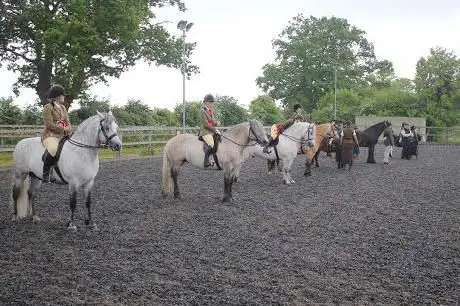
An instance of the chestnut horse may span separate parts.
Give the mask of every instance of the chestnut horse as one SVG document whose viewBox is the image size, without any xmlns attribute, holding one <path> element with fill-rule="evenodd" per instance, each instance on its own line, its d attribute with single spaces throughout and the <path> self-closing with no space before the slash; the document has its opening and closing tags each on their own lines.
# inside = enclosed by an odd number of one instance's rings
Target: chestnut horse
<svg viewBox="0 0 460 306">
<path fill-rule="evenodd" d="M 321 151 L 330 153 L 332 151 L 332 147 L 329 144 L 329 140 L 334 137 L 334 131 L 331 123 L 326 123 L 322 124 L 316 125 L 316 143 L 314 147 L 301 148 L 306 155 L 306 164 L 305 162 L 306 167 L 304 175 L 307 176 L 311 176 L 311 164 L 315 161 L 317 167 L 319 167 L 317 157 Z"/>
</svg>

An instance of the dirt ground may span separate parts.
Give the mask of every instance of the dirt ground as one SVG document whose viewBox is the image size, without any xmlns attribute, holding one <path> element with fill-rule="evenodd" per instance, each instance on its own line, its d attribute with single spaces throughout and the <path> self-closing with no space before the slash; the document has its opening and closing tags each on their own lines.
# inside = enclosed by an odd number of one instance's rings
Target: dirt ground
<svg viewBox="0 0 460 306">
<path fill-rule="evenodd" d="M 249 159 L 243 166 L 240 179 L 233 188 L 234 203 L 224 205 L 219 201 L 223 193 L 223 172 L 207 171 L 185 166 L 179 179 L 183 200 L 160 197 L 161 161 L 159 157 L 102 163 L 93 191 L 94 219 L 101 230 L 94 232 L 84 227 L 85 207 L 79 197 L 77 218 L 78 232 L 72 233 L 64 228 L 70 215 L 67 186 L 42 186 L 37 199 L 37 209 L 42 221 L 36 225 L 29 221 L 11 223 L 10 200 L 11 171 L 0 171 L 0 304 L 74 304 L 81 303 L 123 305 L 143 304 L 180 305 L 243 305 L 301 305 L 314 303 L 365 304 L 456 304 L 460 299 L 459 283 L 460 279 L 460 146 L 421 146 L 419 159 L 401 160 L 399 148 L 388 165 L 382 165 L 383 147 L 378 147 L 376 153 L 377 164 L 365 164 L 367 151 L 362 151 L 351 172 L 336 169 L 333 158 L 327 158 L 323 152 L 319 158 L 320 168 L 313 169 L 313 177 L 303 177 L 303 155 L 297 158 L 293 168 L 294 186 L 282 185 L 281 174 L 266 175 L 266 161 L 257 158 Z"/>
</svg>

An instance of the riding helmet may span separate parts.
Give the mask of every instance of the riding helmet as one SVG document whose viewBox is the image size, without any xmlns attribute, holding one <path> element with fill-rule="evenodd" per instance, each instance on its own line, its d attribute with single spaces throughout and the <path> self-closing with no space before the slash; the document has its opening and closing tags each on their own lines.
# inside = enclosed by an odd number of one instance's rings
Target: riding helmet
<svg viewBox="0 0 460 306">
<path fill-rule="evenodd" d="M 215 102 L 215 99 L 213 95 L 212 94 L 208 94 L 204 97 L 203 102 L 213 102 L 211 103 Z"/>
<path fill-rule="evenodd" d="M 53 85 L 49 90 L 48 97 L 49 99 L 53 99 L 58 97 L 59 96 L 63 95 L 65 96 L 67 95 L 64 88 L 62 86 L 58 85 Z"/>
</svg>

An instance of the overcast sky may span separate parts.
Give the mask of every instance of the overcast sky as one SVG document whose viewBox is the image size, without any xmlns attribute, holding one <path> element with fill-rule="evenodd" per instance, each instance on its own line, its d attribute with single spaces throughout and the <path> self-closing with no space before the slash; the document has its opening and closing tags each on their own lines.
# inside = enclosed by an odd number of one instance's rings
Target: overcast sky
<svg viewBox="0 0 460 306">
<path fill-rule="evenodd" d="M 365 31 L 367 39 L 374 43 L 376 56 L 380 59 L 387 59 L 393 62 L 398 77 L 414 78 L 416 61 L 422 56 L 427 56 L 431 47 L 439 46 L 454 50 L 460 57 L 460 1 L 446 0 L 429 1 L 425 0 L 388 0 L 384 1 L 358 0 L 225 0 L 185 0 L 188 11 L 183 13 L 167 8 L 158 11 L 158 21 L 168 20 L 173 22 L 166 25 L 171 32 L 181 35 L 176 28 L 177 21 L 184 19 L 194 23 L 186 39 L 198 43 L 192 59 L 193 63 L 199 66 L 201 73 L 193 76 L 186 84 L 186 100 L 191 101 L 201 100 L 206 93 L 234 96 L 244 107 L 261 93 L 254 80 L 263 73 L 261 67 L 275 58 L 271 43 L 294 16 L 301 12 L 305 16 L 334 16 L 348 19 L 349 23 Z M 108 86 L 100 84 L 91 87 L 91 93 L 100 97 L 108 97 L 113 105 L 122 105 L 129 99 L 140 99 L 151 107 L 172 108 L 178 103 L 182 103 L 182 77 L 179 70 L 155 67 L 139 64 L 125 73 L 118 79 L 111 79 Z M 0 97 L 13 96 L 12 85 L 18 76 L 2 67 L 0 71 Z M 21 106 L 32 104 L 37 97 L 32 89 L 22 89 L 19 97 L 15 98 L 15 102 Z"/>
</svg>

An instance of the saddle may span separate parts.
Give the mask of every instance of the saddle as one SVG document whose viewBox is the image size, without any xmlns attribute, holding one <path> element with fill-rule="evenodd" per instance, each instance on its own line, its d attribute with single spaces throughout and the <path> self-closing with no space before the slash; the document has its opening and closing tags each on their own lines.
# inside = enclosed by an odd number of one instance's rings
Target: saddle
<svg viewBox="0 0 460 306">
<path fill-rule="evenodd" d="M 211 151 L 208 153 L 212 154 L 214 160 L 218 169 L 221 170 L 222 170 L 218 160 L 217 153 L 216 155 L 219 145 L 219 144 L 222 140 L 222 139 L 221 135 L 215 134 L 213 134 L 214 146 L 214 148 L 212 148 L 203 140 L 202 136 L 198 136 L 199 141 L 202 141 L 203 143 L 203 150 L 205 153 L 209 150 Z"/>
<path fill-rule="evenodd" d="M 55 158 L 54 156 L 55 161 L 55 165 L 52 169 L 51 171 L 54 169 L 63 183 L 68 184 L 63 177 L 57 164 L 59 160 L 62 150 L 64 143 L 71 137 L 69 136 L 65 136 L 60 139 L 56 153 Z M 45 148 L 44 154 L 42 156 L 42 160 L 44 163 L 45 159 L 45 158 L 48 153 L 47 149 Z"/>
</svg>

